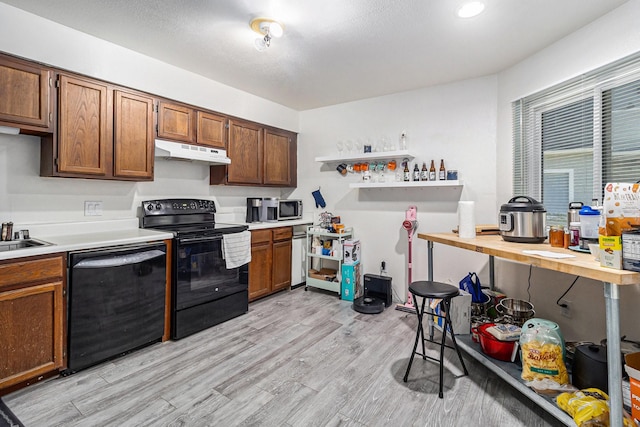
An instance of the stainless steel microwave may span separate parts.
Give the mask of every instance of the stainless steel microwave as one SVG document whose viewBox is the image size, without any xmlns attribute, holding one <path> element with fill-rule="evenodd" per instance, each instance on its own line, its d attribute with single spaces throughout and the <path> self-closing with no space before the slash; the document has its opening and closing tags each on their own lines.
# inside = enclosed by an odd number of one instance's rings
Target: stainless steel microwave
<svg viewBox="0 0 640 427">
<path fill-rule="evenodd" d="M 280 199 L 278 206 L 277 217 L 278 221 L 301 219 L 303 212 L 303 205 L 302 200 L 294 200 Z"/>
</svg>

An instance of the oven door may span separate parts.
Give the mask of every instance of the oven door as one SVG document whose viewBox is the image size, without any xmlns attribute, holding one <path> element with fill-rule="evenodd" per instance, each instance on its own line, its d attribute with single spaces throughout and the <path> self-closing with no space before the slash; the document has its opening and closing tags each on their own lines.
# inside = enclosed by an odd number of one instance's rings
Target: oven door
<svg viewBox="0 0 640 427">
<path fill-rule="evenodd" d="M 180 310 L 223 298 L 241 292 L 246 292 L 248 288 L 248 265 L 237 268 L 227 269 L 223 255 L 222 244 L 222 235 L 206 237 L 191 237 L 177 238 L 174 272 L 173 301 L 174 310 Z"/>
</svg>

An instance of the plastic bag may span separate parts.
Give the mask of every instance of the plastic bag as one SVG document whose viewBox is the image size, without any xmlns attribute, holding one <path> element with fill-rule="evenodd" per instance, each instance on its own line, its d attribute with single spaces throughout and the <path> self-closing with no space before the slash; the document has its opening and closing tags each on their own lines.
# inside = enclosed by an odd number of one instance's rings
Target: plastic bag
<svg viewBox="0 0 640 427">
<path fill-rule="evenodd" d="M 609 426 L 609 398 L 607 394 L 596 388 L 588 388 L 571 393 L 563 393 L 557 396 L 556 402 L 559 407 L 573 417 L 573 419 L 579 427 L 594 426 Z M 623 422 L 626 427 L 636 427 L 635 423 L 628 413 L 623 411 Z"/>
<path fill-rule="evenodd" d="M 521 378 L 525 381 L 530 381 L 547 379 L 551 380 L 560 385 L 568 384 L 569 380 L 567 370 L 564 362 L 565 352 L 564 341 L 557 324 L 547 320 L 534 318 L 529 320 L 523 325 L 520 337 L 520 342 L 522 366 L 522 371 Z"/>
<path fill-rule="evenodd" d="M 469 293 L 472 297 L 472 302 L 477 303 L 482 303 L 486 301 L 486 298 L 483 294 L 481 288 L 482 286 L 479 278 L 475 272 L 471 272 L 459 282 L 459 288 Z"/>
</svg>

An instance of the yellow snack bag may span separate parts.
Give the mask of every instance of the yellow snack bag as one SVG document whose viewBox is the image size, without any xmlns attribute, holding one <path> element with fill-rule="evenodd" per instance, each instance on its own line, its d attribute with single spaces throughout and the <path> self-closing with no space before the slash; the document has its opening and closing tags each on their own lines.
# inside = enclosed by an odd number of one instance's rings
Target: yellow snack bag
<svg viewBox="0 0 640 427">
<path fill-rule="evenodd" d="M 521 378 L 526 381 L 542 380 L 548 379 L 560 385 L 564 385 L 568 383 L 569 379 L 564 360 L 564 341 L 560 333 L 558 325 L 553 322 L 547 320 L 534 318 L 529 320 L 523 325 L 520 340 L 522 367 L 522 371 Z"/>
<path fill-rule="evenodd" d="M 609 426 L 609 398 L 607 394 L 596 388 L 589 388 L 570 393 L 563 393 L 557 396 L 556 401 L 559 407 L 573 417 L 573 419 L 579 427 L 596 426 Z M 623 421 L 625 426 L 630 427 L 635 427 L 635 422 L 625 411 Z"/>
</svg>

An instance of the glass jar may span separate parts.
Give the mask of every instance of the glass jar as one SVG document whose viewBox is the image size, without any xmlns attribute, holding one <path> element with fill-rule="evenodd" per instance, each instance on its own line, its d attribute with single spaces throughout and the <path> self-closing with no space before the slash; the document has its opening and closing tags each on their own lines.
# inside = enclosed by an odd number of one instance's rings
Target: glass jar
<svg viewBox="0 0 640 427">
<path fill-rule="evenodd" d="M 564 247 L 564 231 L 563 227 L 559 226 L 551 226 L 549 233 L 549 242 L 552 247 Z"/>
<path fill-rule="evenodd" d="M 580 233 L 580 222 L 570 222 L 570 224 L 569 231 L 571 236 L 570 239 L 570 246 L 577 246 L 579 245 Z"/>
</svg>

